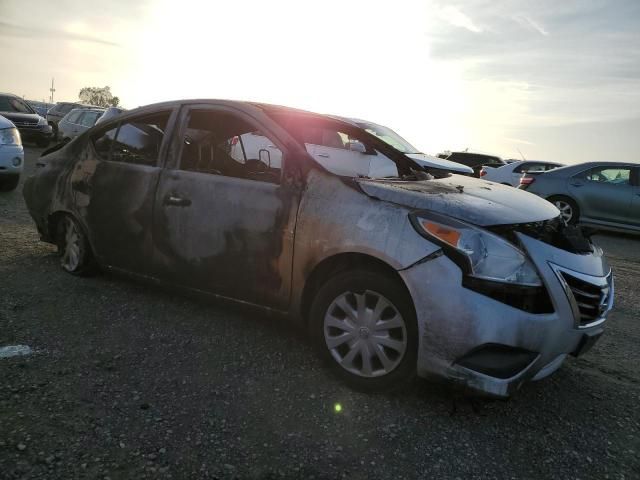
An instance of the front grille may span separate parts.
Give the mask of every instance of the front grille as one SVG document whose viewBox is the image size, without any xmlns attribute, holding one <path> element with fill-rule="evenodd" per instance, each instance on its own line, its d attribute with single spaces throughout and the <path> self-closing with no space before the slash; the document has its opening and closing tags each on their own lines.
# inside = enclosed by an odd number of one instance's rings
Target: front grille
<svg viewBox="0 0 640 480">
<path fill-rule="evenodd" d="M 567 286 L 572 297 L 574 310 L 579 319 L 579 326 L 585 327 L 603 318 L 610 306 L 613 292 L 612 285 L 612 276 L 611 272 L 607 277 L 590 277 L 591 281 L 587 281 L 585 277 L 579 278 L 564 271 L 559 273 Z"/>
<path fill-rule="evenodd" d="M 22 127 L 33 127 L 37 126 L 38 122 L 38 120 L 28 120 L 18 121 L 14 120 L 13 122 L 15 126 L 19 128 Z"/>
</svg>

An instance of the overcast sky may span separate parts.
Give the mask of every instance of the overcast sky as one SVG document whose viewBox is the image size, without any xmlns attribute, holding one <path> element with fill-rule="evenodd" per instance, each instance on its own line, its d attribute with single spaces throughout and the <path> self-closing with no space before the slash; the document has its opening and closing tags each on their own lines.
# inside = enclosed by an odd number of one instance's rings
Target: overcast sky
<svg viewBox="0 0 640 480">
<path fill-rule="evenodd" d="M 368 119 L 393 128 L 427 153 L 466 148 L 512 157 L 541 158 L 569 163 L 592 160 L 640 161 L 640 0 L 488 1 L 363 1 L 325 0 L 321 2 L 242 0 L 227 2 L 179 0 L 115 0 L 95 2 L 88 0 L 0 0 L 0 48 L 3 53 L 0 90 L 39 100 L 48 98 L 51 76 L 56 80 L 55 100 L 75 100 L 81 87 L 109 85 L 127 108 L 176 98 L 225 98 L 255 100 Z"/>
</svg>

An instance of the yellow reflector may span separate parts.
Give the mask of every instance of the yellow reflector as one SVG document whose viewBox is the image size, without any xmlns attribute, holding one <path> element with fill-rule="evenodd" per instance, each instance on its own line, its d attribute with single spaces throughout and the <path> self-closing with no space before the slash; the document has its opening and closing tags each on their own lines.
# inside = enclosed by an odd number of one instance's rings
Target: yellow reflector
<svg viewBox="0 0 640 480">
<path fill-rule="evenodd" d="M 452 246 L 457 247 L 460 237 L 460 233 L 456 230 L 450 229 L 438 224 L 423 220 L 422 224 L 426 231 Z"/>
</svg>

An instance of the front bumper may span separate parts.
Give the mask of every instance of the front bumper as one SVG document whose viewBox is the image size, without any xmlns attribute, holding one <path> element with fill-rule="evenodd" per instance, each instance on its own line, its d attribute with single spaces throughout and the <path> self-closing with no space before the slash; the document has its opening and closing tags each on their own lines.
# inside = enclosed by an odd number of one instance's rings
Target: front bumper
<svg viewBox="0 0 640 480">
<path fill-rule="evenodd" d="M 518 233 L 523 245 L 536 267 L 548 292 L 553 308 L 551 313 L 534 314 L 508 305 L 462 286 L 463 274 L 456 264 L 444 255 L 400 272 L 414 300 L 420 336 L 417 369 L 419 376 L 445 378 L 474 391 L 498 397 L 507 397 L 528 380 L 540 380 L 557 370 L 569 354 L 580 355 L 593 345 L 602 332 L 606 318 L 613 305 L 613 282 L 610 270 L 601 252 L 586 255 L 571 253 Z M 595 318 L 582 319 L 576 297 L 557 269 L 603 286 L 603 298 L 598 299 L 598 309 Z"/>
<path fill-rule="evenodd" d="M 28 141 L 48 141 L 53 139 L 53 129 L 51 125 L 47 124 L 46 125 L 22 126 L 18 127 L 20 134 L 22 139 Z"/>
<path fill-rule="evenodd" d="M 24 151 L 22 146 L 16 145 L 0 145 L 0 175 L 20 175 L 24 167 Z M 14 164 L 18 162 L 18 166 Z"/>
</svg>

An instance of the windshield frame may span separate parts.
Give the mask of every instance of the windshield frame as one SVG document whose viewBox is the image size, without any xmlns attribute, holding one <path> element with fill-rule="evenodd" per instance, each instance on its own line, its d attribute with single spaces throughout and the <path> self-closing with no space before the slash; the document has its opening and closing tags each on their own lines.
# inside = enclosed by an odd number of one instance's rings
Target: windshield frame
<svg viewBox="0 0 640 480">
<path fill-rule="evenodd" d="M 354 123 L 360 128 L 361 128 L 371 135 L 381 140 L 400 152 L 406 155 L 411 154 L 421 154 L 422 152 L 411 144 L 392 129 L 388 127 L 371 122 L 360 120 L 354 120 Z M 387 138 L 392 139 L 395 143 L 388 142 Z"/>
</svg>

